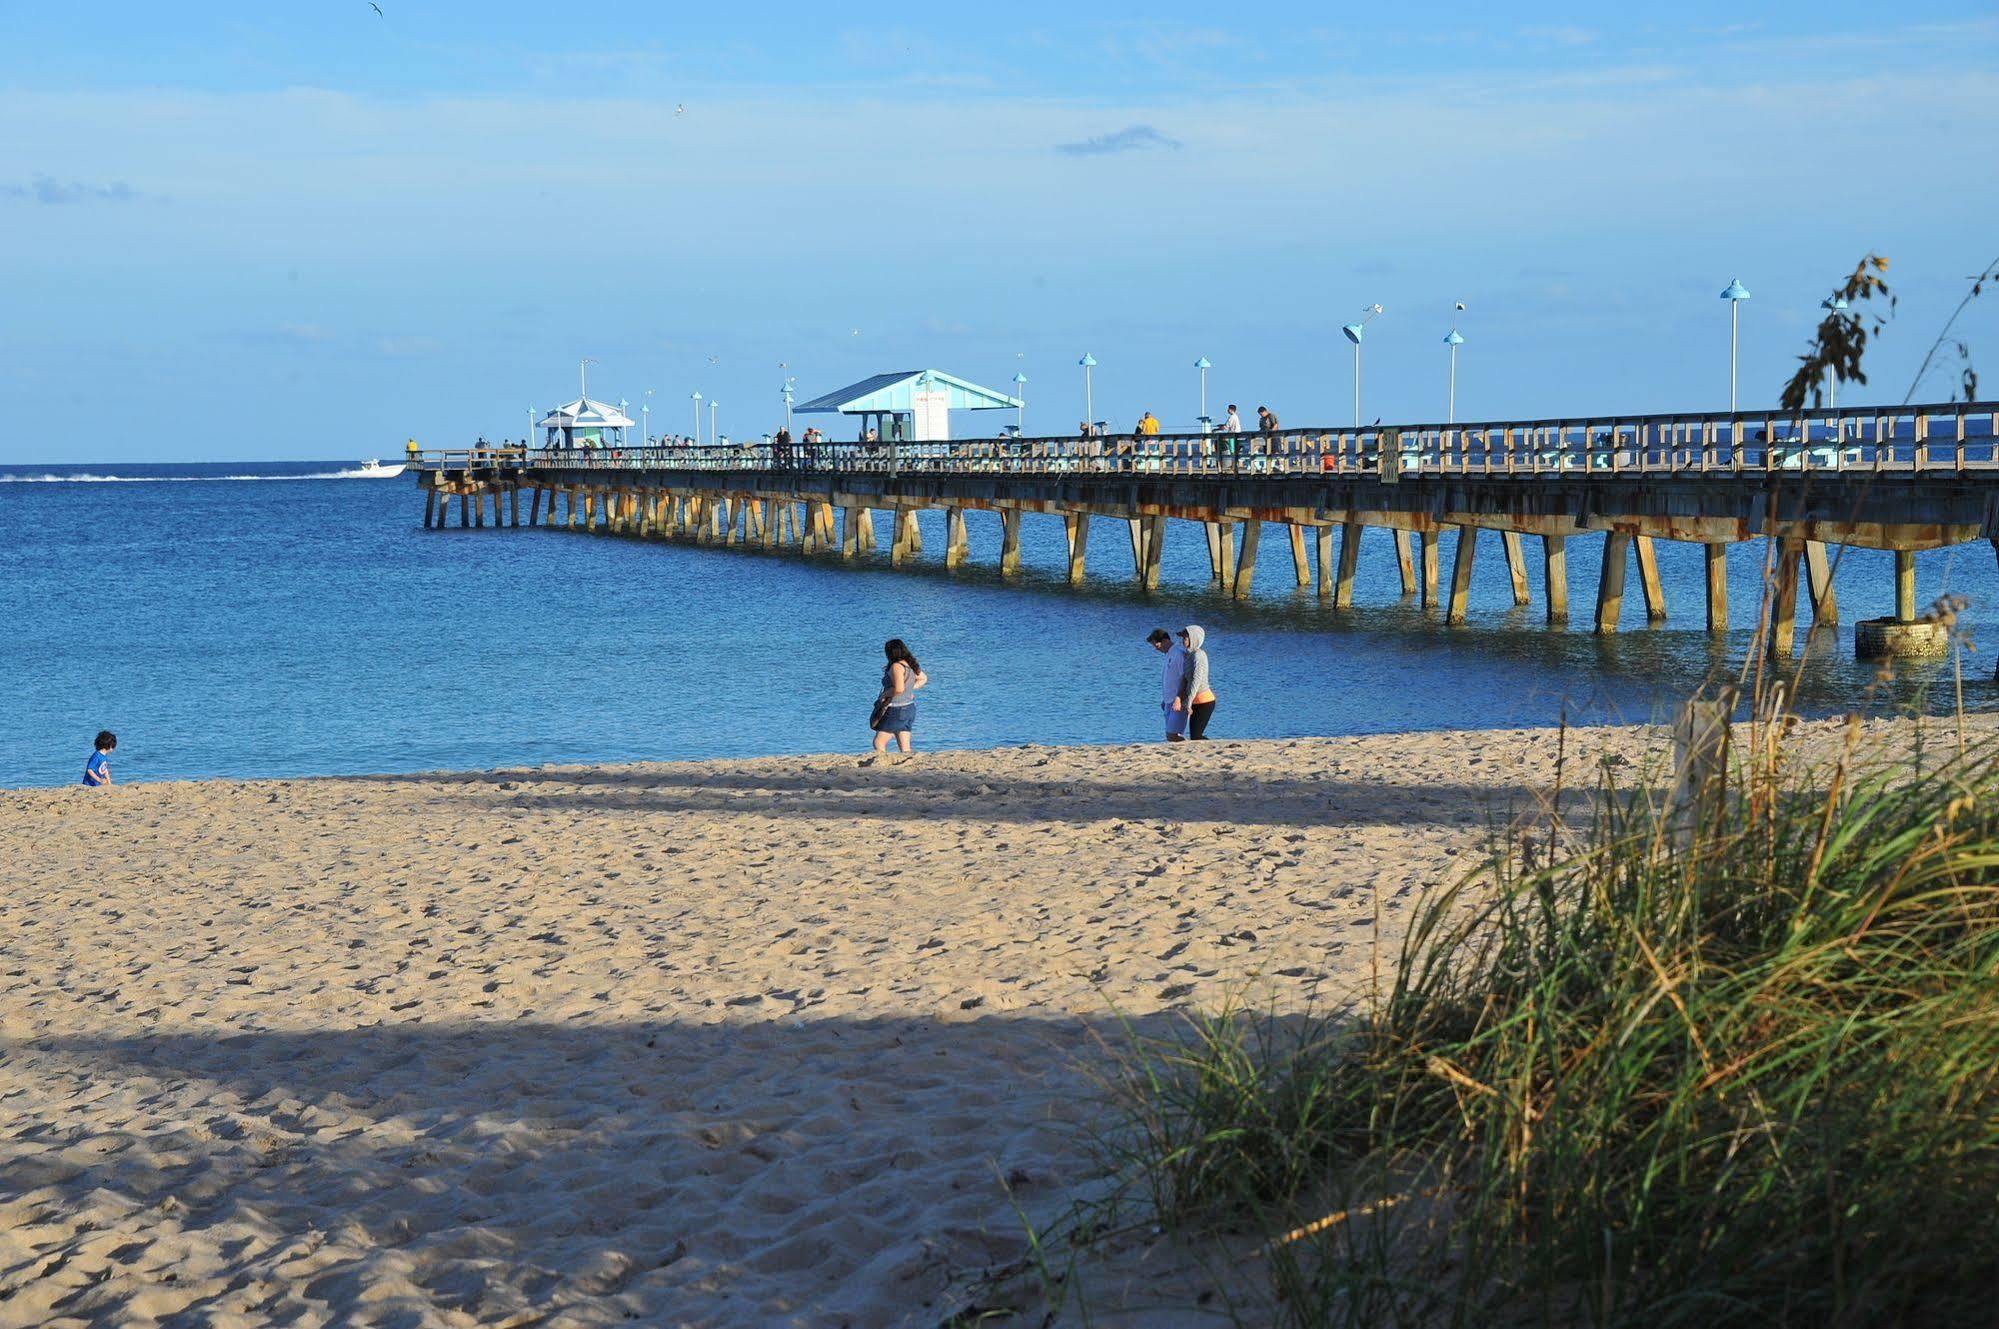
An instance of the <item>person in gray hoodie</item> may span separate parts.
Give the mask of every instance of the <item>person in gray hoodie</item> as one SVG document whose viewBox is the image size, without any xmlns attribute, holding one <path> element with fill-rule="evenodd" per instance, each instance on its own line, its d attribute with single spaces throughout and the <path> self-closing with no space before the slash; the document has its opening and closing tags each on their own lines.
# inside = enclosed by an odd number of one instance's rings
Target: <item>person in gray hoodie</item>
<svg viewBox="0 0 1999 1329">
<path fill-rule="evenodd" d="M 1196 740 L 1205 740 L 1205 732 L 1215 706 L 1216 698 L 1211 686 L 1208 657 L 1204 649 L 1205 630 L 1197 625 L 1187 625 L 1178 635 L 1187 657 L 1181 683 L 1181 702 L 1187 716 L 1189 738 Z"/>
</svg>

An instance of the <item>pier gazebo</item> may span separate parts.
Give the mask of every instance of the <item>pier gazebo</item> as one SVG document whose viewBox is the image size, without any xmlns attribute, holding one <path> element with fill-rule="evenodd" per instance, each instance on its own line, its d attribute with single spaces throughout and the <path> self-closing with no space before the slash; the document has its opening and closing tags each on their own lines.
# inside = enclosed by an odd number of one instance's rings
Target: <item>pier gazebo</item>
<svg viewBox="0 0 1999 1329">
<path fill-rule="evenodd" d="M 942 441 L 950 439 L 950 412 L 956 410 L 1018 410 L 1022 404 L 1019 399 L 934 369 L 879 374 L 811 400 L 796 408 L 799 414 L 837 414 L 860 417 L 862 438 L 873 428 L 882 441 Z"/>
<path fill-rule="evenodd" d="M 625 446 L 628 441 L 627 431 L 636 423 L 614 406 L 584 396 L 554 409 L 538 423 L 537 428 L 543 431 L 544 445 L 553 448 Z"/>
</svg>

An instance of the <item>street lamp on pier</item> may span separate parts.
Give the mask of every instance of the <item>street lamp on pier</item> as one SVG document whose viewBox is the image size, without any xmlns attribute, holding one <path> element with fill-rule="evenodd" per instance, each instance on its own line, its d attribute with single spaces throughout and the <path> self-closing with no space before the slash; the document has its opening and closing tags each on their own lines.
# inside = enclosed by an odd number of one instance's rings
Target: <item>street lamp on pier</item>
<svg viewBox="0 0 1999 1329">
<path fill-rule="evenodd" d="M 1447 424 L 1453 424 L 1455 420 L 1455 375 L 1458 347 L 1466 341 L 1454 327 L 1443 341 L 1449 348 L 1449 385 L 1447 403 Z"/>
<path fill-rule="evenodd" d="M 1201 432 L 1205 435 L 1209 432 L 1211 423 L 1207 409 L 1207 380 L 1208 372 L 1212 367 L 1211 362 L 1203 355 L 1197 359 L 1194 365 L 1199 374 L 1199 386 L 1200 410 L 1198 418 Z"/>
<path fill-rule="evenodd" d="M 1362 423 L 1361 410 L 1361 349 L 1367 324 L 1375 317 L 1383 312 L 1383 306 L 1377 303 L 1363 308 L 1362 317 L 1357 321 L 1342 326 L 1342 332 L 1354 347 L 1354 424 L 1358 429 Z"/>
<path fill-rule="evenodd" d="M 1720 293 L 1720 297 L 1729 303 L 1731 315 L 1730 354 L 1730 410 L 1732 414 L 1738 409 L 1737 398 L 1737 357 L 1739 338 L 1739 310 L 1741 302 L 1751 298 L 1751 293 L 1736 279 L 1732 279 L 1729 285 Z"/>
<path fill-rule="evenodd" d="M 698 446 L 701 441 L 701 403 L 704 395 L 697 389 L 690 395 L 693 406 L 694 434 L 693 442 Z"/>
<path fill-rule="evenodd" d="M 1083 369 L 1086 403 L 1084 427 L 1086 433 L 1094 433 L 1093 388 L 1091 371 L 1098 363 L 1092 355 L 1086 352 L 1084 356 L 1079 359 L 1078 363 Z"/>
<path fill-rule="evenodd" d="M 1844 318 L 1850 307 L 1848 302 L 1842 295 L 1835 293 L 1821 303 L 1821 307 L 1836 317 Z M 1828 366 L 1828 409 L 1836 409 L 1839 376 L 1836 369 Z"/>
<path fill-rule="evenodd" d="M 1016 388 L 1016 397 L 1018 401 L 1016 435 L 1024 434 L 1025 385 L 1029 380 L 1023 371 L 1017 371 L 1012 380 Z"/>
</svg>

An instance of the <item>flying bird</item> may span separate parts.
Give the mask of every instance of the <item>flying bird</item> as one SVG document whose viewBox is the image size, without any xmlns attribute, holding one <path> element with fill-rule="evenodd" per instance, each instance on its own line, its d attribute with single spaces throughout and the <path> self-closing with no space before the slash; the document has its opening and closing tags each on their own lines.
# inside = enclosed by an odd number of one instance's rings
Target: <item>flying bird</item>
<svg viewBox="0 0 1999 1329">
<path fill-rule="evenodd" d="M 684 115 L 686 109 L 684 104 L 676 104 L 675 114 L 677 117 Z"/>
<path fill-rule="evenodd" d="M 371 7 L 378 16 L 385 17 L 384 13 L 379 4 L 373 2 L 375 0 L 370 0 Z"/>
<path fill-rule="evenodd" d="M 1464 311 L 1466 307 L 1465 303 L 1461 301 L 1455 303 L 1455 309 L 1458 311 Z"/>
</svg>

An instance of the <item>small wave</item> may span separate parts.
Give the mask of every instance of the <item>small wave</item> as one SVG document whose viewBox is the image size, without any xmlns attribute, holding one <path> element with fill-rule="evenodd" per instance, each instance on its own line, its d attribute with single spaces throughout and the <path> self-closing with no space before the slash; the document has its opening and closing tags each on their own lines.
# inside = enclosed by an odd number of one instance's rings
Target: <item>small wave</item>
<svg viewBox="0 0 1999 1329">
<path fill-rule="evenodd" d="M 376 478 L 381 474 L 356 468 L 338 471 L 276 474 L 162 475 L 117 475 L 82 473 L 68 474 L 47 473 L 36 475 L 14 474 L 0 474 L 0 484 L 114 483 L 246 482 L 297 481 Z"/>
</svg>

